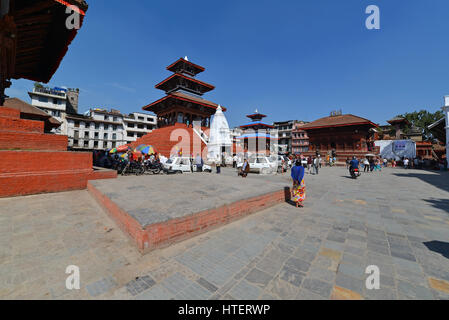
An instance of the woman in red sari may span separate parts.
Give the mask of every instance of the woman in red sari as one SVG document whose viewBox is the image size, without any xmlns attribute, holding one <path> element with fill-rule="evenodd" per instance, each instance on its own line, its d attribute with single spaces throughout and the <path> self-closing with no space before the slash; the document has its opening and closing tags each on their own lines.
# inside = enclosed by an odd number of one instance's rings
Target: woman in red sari
<svg viewBox="0 0 449 320">
<path fill-rule="evenodd" d="M 293 182 L 292 195 L 292 199 L 296 204 L 297 207 L 304 207 L 303 202 L 305 201 L 306 195 L 306 188 L 304 180 L 305 170 L 301 163 L 301 160 L 296 160 L 295 166 L 293 167 L 291 171 L 291 175 Z"/>
</svg>

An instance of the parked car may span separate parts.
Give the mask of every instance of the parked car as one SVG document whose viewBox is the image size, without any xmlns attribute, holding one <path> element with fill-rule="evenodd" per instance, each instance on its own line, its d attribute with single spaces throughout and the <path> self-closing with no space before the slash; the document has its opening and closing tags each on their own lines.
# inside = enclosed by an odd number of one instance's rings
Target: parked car
<svg viewBox="0 0 449 320">
<path fill-rule="evenodd" d="M 273 173 L 277 172 L 278 168 L 278 164 L 276 160 L 277 159 L 270 159 L 270 157 L 264 156 L 253 156 L 248 159 L 248 161 L 250 165 L 250 172 L 256 173 L 267 174 Z M 236 168 L 240 169 L 243 165 L 243 163 L 238 163 Z"/>
<path fill-rule="evenodd" d="M 189 157 L 175 157 L 168 159 L 163 165 L 163 169 L 165 173 L 178 173 L 191 172 L 191 161 Z M 203 167 L 203 171 L 206 172 L 212 172 L 212 168 L 208 165 L 204 164 Z M 193 162 L 193 171 L 196 172 L 197 168 L 195 164 Z"/>
</svg>

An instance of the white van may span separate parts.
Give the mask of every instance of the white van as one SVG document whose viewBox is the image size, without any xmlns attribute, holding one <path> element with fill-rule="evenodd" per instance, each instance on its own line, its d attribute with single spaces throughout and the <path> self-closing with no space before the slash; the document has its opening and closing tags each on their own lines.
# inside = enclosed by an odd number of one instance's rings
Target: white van
<svg viewBox="0 0 449 320">
<path fill-rule="evenodd" d="M 174 157 L 169 159 L 163 164 L 164 172 L 167 173 L 184 173 L 191 172 L 191 161 L 189 157 Z M 203 171 L 206 172 L 212 172 L 212 168 L 204 163 L 203 167 Z M 195 164 L 193 162 L 193 171 L 196 172 L 197 168 Z"/>
</svg>

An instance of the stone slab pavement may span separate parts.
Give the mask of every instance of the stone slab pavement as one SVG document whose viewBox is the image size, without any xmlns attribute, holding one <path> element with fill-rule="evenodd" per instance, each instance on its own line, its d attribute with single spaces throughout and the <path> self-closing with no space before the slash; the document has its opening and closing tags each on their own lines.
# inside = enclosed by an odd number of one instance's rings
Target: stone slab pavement
<svg viewBox="0 0 449 320">
<path fill-rule="evenodd" d="M 356 181 L 349 179 L 345 168 L 324 168 L 318 176 L 306 175 L 307 197 L 305 209 L 298 209 L 286 203 L 257 213 L 223 227 L 172 246 L 142 256 L 128 239 L 113 223 L 86 191 L 81 191 L 5 199 L 0 199 L 0 299 L 252 299 L 449 299 L 449 174 L 415 170 L 385 169 L 380 173 L 365 174 Z M 81 289 L 70 291 L 65 288 L 67 265 L 80 266 Z M 376 265 L 380 270 L 380 290 L 368 290 L 364 282 L 368 276 L 365 272 L 368 265 Z M 239 179 L 240 184 L 247 183 Z"/>
<path fill-rule="evenodd" d="M 139 222 L 143 227 L 156 223 L 165 222 L 172 219 L 178 218 L 246 199 L 278 191 L 291 185 L 287 175 L 250 175 L 242 184 L 242 178 L 237 179 L 237 171 L 229 168 L 223 168 L 222 174 L 206 173 L 192 173 L 165 175 L 121 176 L 117 179 L 90 181 L 91 184 Z"/>
</svg>

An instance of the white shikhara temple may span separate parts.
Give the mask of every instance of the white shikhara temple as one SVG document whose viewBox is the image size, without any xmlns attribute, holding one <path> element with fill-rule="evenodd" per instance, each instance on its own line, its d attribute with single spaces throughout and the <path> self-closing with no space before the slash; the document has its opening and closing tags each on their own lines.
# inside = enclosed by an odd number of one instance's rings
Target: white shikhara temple
<svg viewBox="0 0 449 320">
<path fill-rule="evenodd" d="M 230 156 L 230 151 L 232 147 L 232 141 L 229 127 L 227 119 L 222 110 L 221 106 L 218 106 L 217 110 L 212 120 L 210 128 L 209 137 L 209 141 L 207 145 L 208 151 L 208 160 L 221 160 L 222 153 L 225 152 Z"/>
</svg>

